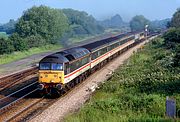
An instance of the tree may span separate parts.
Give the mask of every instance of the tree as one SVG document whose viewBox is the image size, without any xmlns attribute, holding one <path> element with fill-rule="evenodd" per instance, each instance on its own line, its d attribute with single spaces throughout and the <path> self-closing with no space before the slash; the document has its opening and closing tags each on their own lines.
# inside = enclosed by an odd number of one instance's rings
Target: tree
<svg viewBox="0 0 180 122">
<path fill-rule="evenodd" d="M 175 67 L 180 66 L 180 45 L 179 43 L 176 47 L 175 52 L 176 50 L 176 53 L 174 57 L 174 65 Z"/>
<path fill-rule="evenodd" d="M 168 30 L 163 36 L 165 40 L 165 43 L 168 48 L 175 48 L 176 44 L 179 43 L 180 43 L 180 28 L 176 29 L 177 28 L 172 28 Z"/>
<path fill-rule="evenodd" d="M 0 46 L 1 44 L 0 49 L 0 54 L 10 53 L 14 51 L 14 49 L 13 42 L 9 39 L 0 38 Z"/>
<path fill-rule="evenodd" d="M 12 35 L 9 39 L 12 41 L 15 51 L 20 51 L 27 50 L 29 48 L 28 45 L 27 41 L 19 36 L 19 34 L 16 33 L 12 34 Z"/>
<path fill-rule="evenodd" d="M 156 32 L 167 29 L 169 25 L 171 19 L 162 19 L 164 20 L 159 20 L 151 21 L 149 26 L 149 30 L 152 32 Z"/>
<path fill-rule="evenodd" d="M 104 21 L 99 21 L 99 24 L 106 28 L 121 28 L 126 27 L 129 25 L 123 21 L 121 16 L 118 14 L 116 14 L 116 15 L 110 18 L 111 19 L 102 20 Z"/>
<path fill-rule="evenodd" d="M 179 10 L 178 8 L 176 12 L 175 12 L 171 21 L 171 24 L 169 24 L 173 27 L 175 27 L 180 28 L 180 7 Z"/>
<path fill-rule="evenodd" d="M 72 30 L 75 35 L 84 34 L 96 34 L 104 32 L 104 28 L 102 26 L 98 25 L 97 21 L 94 18 L 94 17 L 83 11 L 79 11 L 71 9 L 63 9 L 64 14 L 66 15 L 69 21 L 70 26 Z"/>
<path fill-rule="evenodd" d="M 2 32 L 6 32 L 8 34 L 12 34 L 15 30 L 15 24 L 18 22 L 12 19 L 9 19 L 11 20 L 7 23 L 2 25 L 0 25 L 0 31 Z"/>
<path fill-rule="evenodd" d="M 67 18 L 63 13 L 61 10 L 56 9 L 52 9 L 48 7 L 44 6 L 41 6 L 37 7 L 35 6 L 31 8 L 24 12 L 23 16 L 20 18 L 16 26 L 16 31 L 21 37 L 25 38 L 29 36 L 34 36 L 39 35 L 43 37 L 45 39 L 50 41 L 50 43 L 54 42 L 54 40 L 57 40 L 61 38 L 63 34 L 68 28 L 68 22 Z"/>
<path fill-rule="evenodd" d="M 25 39 L 26 43 L 27 41 L 28 47 L 29 48 L 42 46 L 46 44 L 46 41 L 39 35 L 33 36 L 35 35 L 32 35 L 26 38 Z M 37 40 L 38 40 L 38 41 L 37 42 Z"/>
<path fill-rule="evenodd" d="M 149 25 L 150 21 L 147 19 L 142 15 L 138 15 L 134 17 L 133 17 L 131 21 L 130 22 L 131 31 L 141 31 L 145 29 L 145 25 L 149 24 L 147 25 Z"/>
</svg>

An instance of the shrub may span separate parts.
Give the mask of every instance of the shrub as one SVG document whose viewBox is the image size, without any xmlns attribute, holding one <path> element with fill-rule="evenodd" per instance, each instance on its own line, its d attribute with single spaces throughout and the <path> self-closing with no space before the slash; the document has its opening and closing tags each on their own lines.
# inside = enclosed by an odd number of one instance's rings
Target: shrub
<svg viewBox="0 0 180 122">
<path fill-rule="evenodd" d="M 12 40 L 8 39 L 0 38 L 0 54 L 10 53 L 14 51 L 14 48 Z"/>
</svg>

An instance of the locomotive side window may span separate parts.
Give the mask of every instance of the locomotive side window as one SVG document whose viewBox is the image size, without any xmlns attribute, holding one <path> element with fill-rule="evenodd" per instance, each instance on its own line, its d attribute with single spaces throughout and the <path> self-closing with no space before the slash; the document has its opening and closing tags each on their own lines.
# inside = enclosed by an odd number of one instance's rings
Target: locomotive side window
<svg viewBox="0 0 180 122">
<path fill-rule="evenodd" d="M 54 70 L 63 70 L 63 64 L 53 63 L 52 64 L 51 69 Z"/>
<path fill-rule="evenodd" d="M 98 56 L 98 51 L 97 51 L 93 53 L 92 54 L 92 60 L 96 59 Z"/>
<path fill-rule="evenodd" d="M 102 55 L 106 53 L 107 51 L 107 47 L 103 48 L 100 50 L 100 55 Z"/>
<path fill-rule="evenodd" d="M 49 63 L 40 63 L 39 69 L 42 70 L 50 70 L 51 68 L 51 64 Z"/>
<path fill-rule="evenodd" d="M 88 63 L 89 61 L 89 57 L 84 57 L 86 58 L 82 59 L 81 64 L 82 62 L 82 66 Z"/>
</svg>

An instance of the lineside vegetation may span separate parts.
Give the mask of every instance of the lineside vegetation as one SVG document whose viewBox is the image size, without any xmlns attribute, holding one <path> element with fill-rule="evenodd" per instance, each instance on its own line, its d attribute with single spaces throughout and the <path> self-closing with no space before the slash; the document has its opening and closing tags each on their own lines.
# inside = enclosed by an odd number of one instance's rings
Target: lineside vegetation
<svg viewBox="0 0 180 122">
<path fill-rule="evenodd" d="M 139 52 L 135 54 L 128 60 L 126 64 L 118 69 L 114 74 L 110 80 L 106 81 L 87 103 L 82 107 L 78 113 L 69 116 L 64 120 L 67 122 L 77 121 L 97 122 L 95 121 L 104 122 L 109 122 L 128 121 L 132 122 L 137 121 L 175 121 L 165 117 L 165 104 L 166 96 L 170 96 L 175 98 L 177 106 L 177 112 L 180 108 L 180 73 L 180 66 L 176 62 L 177 50 L 168 49 L 163 38 L 157 38 L 147 45 Z M 177 114 L 180 116 L 180 113 Z"/>
</svg>

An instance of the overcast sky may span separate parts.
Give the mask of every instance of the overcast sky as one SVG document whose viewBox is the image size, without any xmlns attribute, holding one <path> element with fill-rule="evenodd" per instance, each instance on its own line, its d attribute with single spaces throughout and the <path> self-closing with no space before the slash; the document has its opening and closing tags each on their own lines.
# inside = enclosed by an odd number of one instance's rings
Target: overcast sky
<svg viewBox="0 0 180 122">
<path fill-rule="evenodd" d="M 173 14 L 180 5 L 180 0 L 1 0 L 0 3 L 0 23 L 5 23 L 9 21 L 9 19 L 16 19 L 20 17 L 24 11 L 33 6 L 36 5 L 36 6 L 43 5 L 49 6 L 55 8 L 72 8 L 78 10 L 82 10 L 87 12 L 92 15 L 97 19 L 100 20 L 108 18 L 116 14 L 120 14 L 125 21 L 128 21 L 135 15 L 143 14 L 145 17 L 151 20 L 168 18 L 172 17 Z"/>
</svg>

